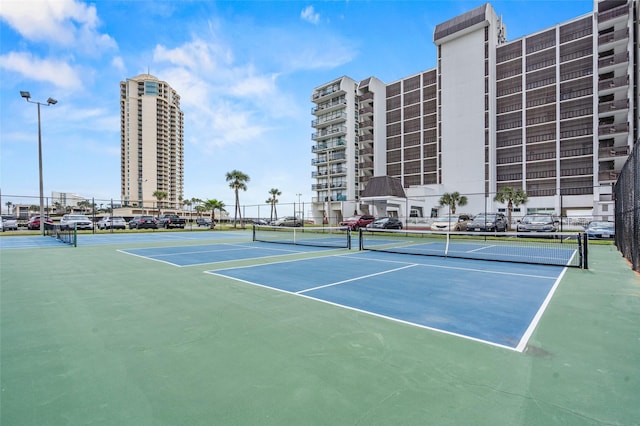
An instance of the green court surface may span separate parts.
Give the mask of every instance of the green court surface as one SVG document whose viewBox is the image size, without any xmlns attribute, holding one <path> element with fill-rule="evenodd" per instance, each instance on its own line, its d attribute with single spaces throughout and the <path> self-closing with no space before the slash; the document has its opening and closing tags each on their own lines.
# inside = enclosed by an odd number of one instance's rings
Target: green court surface
<svg viewBox="0 0 640 426">
<path fill-rule="evenodd" d="M 82 245 L 76 247 L 0 250 L 1 293 L 0 334 L 1 390 L 0 425 L 516 425 L 640 425 L 640 279 L 611 245 L 590 245 L 589 270 L 568 269 L 524 352 L 517 352 L 315 301 L 209 274 L 205 270 L 271 261 L 260 259 L 181 268 L 122 253 L 118 249 L 156 247 L 157 243 Z M 237 232 L 237 241 L 248 241 L 248 233 Z M 294 256 L 322 256 L 322 251 Z"/>
</svg>

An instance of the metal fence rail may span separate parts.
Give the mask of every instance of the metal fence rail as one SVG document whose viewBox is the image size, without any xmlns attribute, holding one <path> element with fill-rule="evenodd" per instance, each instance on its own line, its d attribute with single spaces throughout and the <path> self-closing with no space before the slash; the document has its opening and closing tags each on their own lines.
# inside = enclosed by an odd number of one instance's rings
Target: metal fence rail
<svg viewBox="0 0 640 426">
<path fill-rule="evenodd" d="M 631 262 L 633 270 L 640 271 L 640 158 L 640 140 L 634 147 L 633 151 L 627 160 L 614 187 L 615 205 L 615 226 L 616 230 L 615 239 L 615 244 L 625 258 Z"/>
</svg>

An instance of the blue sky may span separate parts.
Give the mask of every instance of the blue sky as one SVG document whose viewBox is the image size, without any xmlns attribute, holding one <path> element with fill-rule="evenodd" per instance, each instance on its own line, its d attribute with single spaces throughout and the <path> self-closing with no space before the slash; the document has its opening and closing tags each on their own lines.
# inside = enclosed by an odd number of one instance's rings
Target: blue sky
<svg viewBox="0 0 640 426">
<path fill-rule="evenodd" d="M 215 198 L 233 206 L 233 194 L 225 180 L 225 173 L 237 168 L 250 176 L 248 190 L 240 195 L 241 204 L 264 204 L 270 188 L 280 188 L 282 203 L 311 200 L 311 133 L 312 89 L 344 74 L 358 81 L 372 75 L 389 83 L 435 66 L 435 48 L 432 37 L 434 26 L 485 3 L 481 1 L 203 1 L 104 1 L 88 3 L 76 0 L 2 0 L 0 7 L 0 184 L 3 212 L 7 201 L 24 202 L 7 195 L 38 196 L 37 108 L 20 97 L 19 90 L 29 90 L 35 102 L 55 97 L 59 104 L 41 109 L 45 197 L 58 190 L 101 199 L 120 198 L 120 151 L 119 82 L 148 71 L 180 92 L 185 119 L 185 198 Z M 590 12 L 594 6 L 591 0 L 543 1 L 510 0 L 490 2 L 506 23 L 508 41 Z"/>
</svg>

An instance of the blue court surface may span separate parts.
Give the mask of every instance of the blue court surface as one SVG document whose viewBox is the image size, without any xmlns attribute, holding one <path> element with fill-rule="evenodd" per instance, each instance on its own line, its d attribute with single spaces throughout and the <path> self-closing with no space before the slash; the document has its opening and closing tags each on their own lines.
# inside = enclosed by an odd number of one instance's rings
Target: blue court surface
<svg viewBox="0 0 640 426">
<path fill-rule="evenodd" d="M 285 245 L 255 242 L 245 243 L 220 243 L 207 245 L 175 246 L 118 250 L 121 252 L 181 267 L 251 259 L 266 258 L 321 251 L 326 251 L 330 249 L 318 247 L 306 247 L 291 245 Z"/>
<path fill-rule="evenodd" d="M 473 260 L 448 259 L 370 252 L 358 252 L 352 254 L 286 261 L 260 265 L 207 271 L 208 273 L 309 298 L 412 325 L 431 329 L 517 351 L 522 351 L 555 290 L 565 269 L 554 266 L 508 264 Z"/>
</svg>

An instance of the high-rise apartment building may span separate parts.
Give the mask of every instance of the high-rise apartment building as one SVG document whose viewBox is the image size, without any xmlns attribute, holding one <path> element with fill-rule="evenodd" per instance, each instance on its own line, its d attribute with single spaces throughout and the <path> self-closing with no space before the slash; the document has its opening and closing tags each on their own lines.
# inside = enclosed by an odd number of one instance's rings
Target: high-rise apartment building
<svg viewBox="0 0 640 426">
<path fill-rule="evenodd" d="M 149 74 L 142 74 L 120 83 L 121 139 L 121 196 L 124 207 L 142 207 L 150 209 L 158 206 L 158 202 L 152 194 L 156 191 L 164 191 L 168 197 L 160 203 L 160 207 L 181 208 L 184 188 L 184 118 L 180 106 L 180 95 L 166 83 Z"/>
<path fill-rule="evenodd" d="M 347 76 L 316 88 L 311 99 L 317 105 L 313 112 L 319 119 L 313 122 L 317 171 L 312 175 L 317 179 L 323 177 L 318 161 L 332 161 L 318 152 L 317 137 L 330 127 L 319 117 L 324 116 L 328 105 L 341 110 L 331 118 L 331 128 L 343 128 L 351 133 L 341 167 L 347 177 L 341 193 L 347 198 L 341 203 L 326 204 L 327 194 L 337 195 L 336 191 L 315 185 L 314 212 L 338 218 L 358 212 L 404 216 L 446 213 L 438 204 L 441 194 L 456 191 L 467 196 L 469 203 L 463 208 L 470 213 L 501 210 L 507 207 L 494 201 L 496 191 L 506 186 L 524 189 L 530 197 L 522 212 L 549 211 L 607 217 L 613 214 L 612 186 L 633 145 L 638 141 L 640 124 L 638 83 L 640 79 L 639 23 L 640 5 L 638 0 L 594 1 L 594 12 L 512 41 L 506 41 L 506 28 L 489 3 L 436 26 L 433 37 L 437 48 L 436 67 L 388 84 L 371 77 L 357 84 Z M 373 190 L 363 192 L 372 176 L 386 176 L 401 180 L 407 197 L 403 199 Z"/>
</svg>

